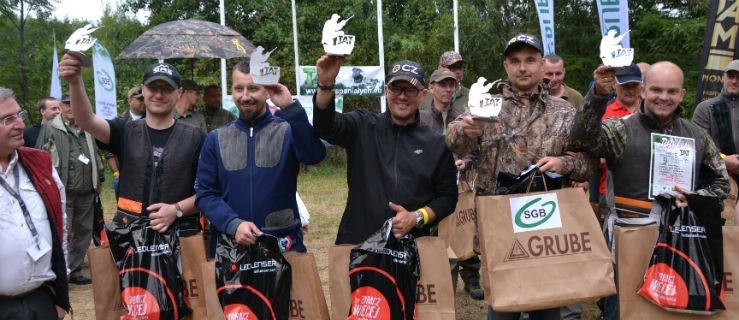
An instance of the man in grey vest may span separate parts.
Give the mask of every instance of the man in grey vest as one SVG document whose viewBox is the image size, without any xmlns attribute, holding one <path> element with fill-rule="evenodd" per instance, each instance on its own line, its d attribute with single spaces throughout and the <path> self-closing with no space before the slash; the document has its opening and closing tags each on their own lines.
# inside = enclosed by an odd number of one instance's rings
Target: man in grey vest
<svg viewBox="0 0 739 320">
<path fill-rule="evenodd" d="M 100 186 L 103 180 L 103 167 L 99 151 L 92 135 L 80 128 L 76 122 L 71 110 L 69 95 L 65 94 L 59 105 L 62 112 L 51 121 L 42 126 L 35 147 L 49 152 L 66 191 L 66 224 L 68 261 L 67 265 L 70 270 L 69 282 L 75 284 L 90 284 L 92 280 L 82 274 L 82 266 L 92 237 L 94 218 L 95 199 L 100 191 Z"/>
<path fill-rule="evenodd" d="M 693 193 L 724 198 L 729 190 L 728 178 L 724 164 L 715 145 L 705 130 L 690 122 L 681 118 L 682 110 L 680 104 L 686 91 L 683 87 L 683 73 L 681 68 L 668 60 L 653 64 L 644 76 L 643 102 L 638 112 L 624 118 L 612 118 L 601 121 L 615 80 L 614 70 L 602 65 L 594 71 L 594 85 L 585 97 L 583 108 L 578 114 L 570 137 L 575 145 L 592 153 L 594 157 L 605 158 L 610 172 L 606 198 L 611 210 L 606 218 L 605 226 L 607 242 L 612 244 L 612 233 L 614 222 L 618 218 L 636 225 L 658 222 L 658 217 L 649 214 L 653 197 L 650 160 L 653 148 L 651 135 L 660 134 L 669 139 L 689 138 L 693 140 L 692 155 L 684 159 L 692 164 L 694 178 L 690 187 L 669 186 L 676 189 L 675 197 L 680 202 L 686 201 L 685 193 Z M 607 319 L 618 319 L 618 306 L 616 296 L 606 298 L 604 310 Z M 623 203 L 642 203 L 642 213 L 633 213 L 636 208 L 628 212 L 618 210 L 618 199 L 624 199 Z"/>
<path fill-rule="evenodd" d="M 737 154 L 737 146 L 739 146 L 739 132 L 733 128 L 739 128 L 739 101 L 737 98 L 739 95 L 739 60 L 734 60 L 728 64 L 723 75 L 723 88 L 721 92 L 718 96 L 701 102 L 696 108 L 694 112 L 692 122 L 705 129 L 710 134 L 713 141 L 724 156 L 724 162 L 727 172 L 736 179 L 738 173 L 739 175 L 739 154 Z M 735 223 L 739 218 L 739 210 L 735 210 Z"/>
</svg>

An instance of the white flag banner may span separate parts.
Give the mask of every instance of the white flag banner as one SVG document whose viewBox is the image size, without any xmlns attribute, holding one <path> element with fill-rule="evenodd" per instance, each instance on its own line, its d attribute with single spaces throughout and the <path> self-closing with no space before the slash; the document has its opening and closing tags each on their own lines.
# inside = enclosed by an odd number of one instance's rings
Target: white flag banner
<svg viewBox="0 0 739 320">
<path fill-rule="evenodd" d="M 554 6 L 553 4 L 554 0 L 536 0 L 535 3 L 540 25 L 542 43 L 544 51 L 544 55 L 553 54 L 555 53 L 555 42 L 554 19 Z"/>
<path fill-rule="evenodd" d="M 628 1 L 626 0 L 620 1 L 596 1 L 598 9 L 600 27 L 603 37 L 607 34 L 609 30 L 615 30 L 616 32 L 615 36 L 625 35 L 624 36 L 621 41 L 622 48 L 630 48 L 629 26 Z"/>
<path fill-rule="evenodd" d="M 58 55 L 56 47 L 54 43 L 52 68 L 50 86 L 50 92 L 49 96 L 53 97 L 60 100 L 62 97 L 62 91 L 60 82 L 58 60 Z"/>
<path fill-rule="evenodd" d="M 92 59 L 93 63 L 95 96 L 95 106 L 96 114 L 105 119 L 113 119 L 117 114 L 116 88 L 114 67 L 110 55 L 108 51 L 100 42 L 96 42 L 92 47 L 93 55 Z"/>
</svg>

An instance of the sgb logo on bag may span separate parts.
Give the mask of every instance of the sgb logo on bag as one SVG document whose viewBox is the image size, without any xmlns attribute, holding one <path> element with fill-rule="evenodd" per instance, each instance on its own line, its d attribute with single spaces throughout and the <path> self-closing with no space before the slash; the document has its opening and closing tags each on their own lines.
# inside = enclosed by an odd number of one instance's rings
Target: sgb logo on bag
<svg viewBox="0 0 739 320">
<path fill-rule="evenodd" d="M 559 209 L 559 205 L 556 193 L 547 193 L 528 196 L 510 198 L 511 217 L 514 233 L 557 228 L 561 228 L 562 224 Z"/>
</svg>

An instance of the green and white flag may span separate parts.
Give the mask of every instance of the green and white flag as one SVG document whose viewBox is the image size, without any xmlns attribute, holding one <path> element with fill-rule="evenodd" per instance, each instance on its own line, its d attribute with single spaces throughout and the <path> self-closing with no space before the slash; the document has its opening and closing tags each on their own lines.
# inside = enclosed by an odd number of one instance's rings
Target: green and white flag
<svg viewBox="0 0 739 320">
<path fill-rule="evenodd" d="M 96 42 L 92 47 L 93 55 L 94 86 L 95 92 L 95 106 L 96 114 L 105 119 L 113 119 L 117 114 L 117 108 L 115 76 L 114 67 L 109 52 L 100 42 Z"/>
</svg>

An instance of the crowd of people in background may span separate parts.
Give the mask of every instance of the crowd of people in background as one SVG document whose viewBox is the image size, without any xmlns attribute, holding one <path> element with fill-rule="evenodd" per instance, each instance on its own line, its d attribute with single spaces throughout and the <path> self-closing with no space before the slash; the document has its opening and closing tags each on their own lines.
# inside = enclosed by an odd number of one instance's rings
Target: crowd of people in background
<svg viewBox="0 0 739 320">
<path fill-rule="evenodd" d="M 223 108 L 220 88 L 215 85 L 203 86 L 182 77 L 174 66 L 161 62 L 144 69 L 141 84 L 127 91 L 127 109 L 116 118 L 107 120 L 95 115 L 84 85 L 81 60 L 67 53 L 59 63 L 59 75 L 69 84 L 69 92 L 59 100 L 48 96 L 37 101 L 41 120 L 26 129 L 27 111 L 21 109 L 10 90 L 0 87 L 0 199 L 5 212 L 0 217 L 0 255 L 8 261 L 0 276 L 0 319 L 62 319 L 70 308 L 67 283 L 82 285 L 92 282 L 81 270 L 92 234 L 93 205 L 104 183 L 103 157 L 113 174 L 117 202 L 116 219 L 147 218 L 152 228 L 161 233 L 172 232 L 181 220 L 204 218 L 210 256 L 224 240 L 251 246 L 263 232 L 279 237 L 282 250 L 305 252 L 304 235 L 305 215 L 301 216 L 296 183 L 301 164 L 317 164 L 327 155 L 322 140 L 346 150 L 348 198 L 336 235 L 335 244 L 359 244 L 391 218 L 394 237 L 435 235 L 438 222 L 452 213 L 457 201 L 458 181 L 474 177 L 477 196 L 495 195 L 498 173 L 518 173 L 530 166 L 562 175 L 566 185 L 588 189 L 609 245 L 615 218 L 634 218 L 616 211 L 620 198 L 648 201 L 650 133 L 655 132 L 695 139 L 695 179 L 691 190 L 676 188 L 675 198 L 685 202 L 685 194 L 694 193 L 725 198 L 729 190 L 729 176 L 739 175 L 739 135 L 734 128 L 739 118 L 739 59 L 726 66 L 722 94 L 698 105 L 692 121 L 683 118 L 684 76 L 681 67 L 667 60 L 615 69 L 599 65 L 591 79 L 567 79 L 571 82 L 592 82 L 584 96 L 565 83 L 565 61 L 558 55 L 546 55 L 535 35 L 519 34 L 506 43 L 503 66 L 508 78 L 495 84 L 495 95 L 502 98 L 502 110 L 495 121 L 483 121 L 468 113 L 469 93 L 463 73 L 470 67 L 459 52 L 444 51 L 430 77 L 416 61 L 404 60 L 390 64 L 386 77 L 387 111 L 379 113 L 363 110 L 341 113 L 334 111 L 334 85 L 344 57 L 324 55 L 316 62 L 318 89 L 313 98 L 314 109 L 312 126 L 305 111 L 284 85 L 256 85 L 247 61 L 238 64 L 232 69 L 230 93 L 239 112 L 236 116 Z M 480 258 L 476 257 L 460 261 L 449 260 L 455 291 L 459 274 L 464 289 L 474 300 L 486 297 L 480 282 Z M 529 311 L 529 319 L 581 319 L 581 305 Z M 615 296 L 604 299 L 603 318 L 618 319 L 618 301 Z M 499 312 L 488 306 L 488 319 L 519 319 L 520 313 Z"/>
</svg>

